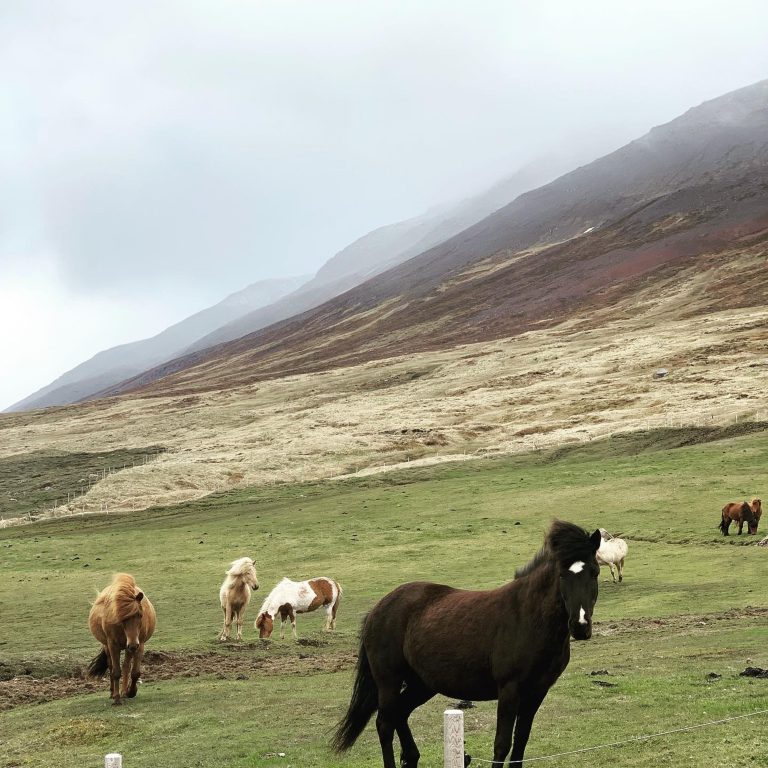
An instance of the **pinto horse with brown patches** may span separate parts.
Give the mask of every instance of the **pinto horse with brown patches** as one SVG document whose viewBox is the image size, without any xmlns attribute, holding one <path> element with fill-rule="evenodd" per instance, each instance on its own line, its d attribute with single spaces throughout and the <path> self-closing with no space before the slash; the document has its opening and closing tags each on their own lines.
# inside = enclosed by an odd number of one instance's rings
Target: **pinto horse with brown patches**
<svg viewBox="0 0 768 768">
<path fill-rule="evenodd" d="M 748 533 L 752 535 L 757 533 L 758 526 L 762 513 L 761 498 L 754 497 L 750 502 L 732 502 L 725 505 L 722 510 L 721 521 L 719 527 L 724 536 L 728 536 L 731 522 L 738 522 L 738 535 L 742 534 L 744 523 L 746 522 L 748 526 Z"/>
<path fill-rule="evenodd" d="M 93 659 L 88 668 L 88 677 L 101 677 L 106 671 L 110 671 L 110 693 L 114 705 L 121 705 L 121 696 L 132 698 L 136 696 L 145 643 L 153 634 L 156 622 L 154 606 L 137 585 L 133 575 L 119 573 L 114 576 L 111 584 L 100 592 L 90 611 L 89 624 L 91 633 L 103 646 L 102 651 Z M 125 649 L 125 658 L 122 668 L 122 695 L 121 690 L 121 671 L 120 656 Z"/>
<path fill-rule="evenodd" d="M 348 750 L 355 742 L 374 713 L 385 768 L 395 768 L 393 741 L 396 731 L 401 745 L 400 768 L 416 768 L 420 755 L 407 722 L 411 712 L 438 693 L 455 699 L 498 700 L 493 760 L 501 767 L 511 750 L 510 765 L 521 765 L 535 714 L 550 688 L 567 666 L 570 656 L 570 639 L 585 640 L 591 638 L 592 614 L 597 597 L 599 568 L 595 555 L 602 539 L 599 530 L 591 534 L 570 523 L 555 520 L 546 536 L 543 548 L 530 563 L 517 571 L 514 581 L 491 591 L 469 591 L 426 582 L 404 584 L 381 599 L 364 620 L 355 681 L 348 711 L 339 723 L 331 744 L 338 753 Z M 482 631 L 473 618 L 482 617 Z"/>
<path fill-rule="evenodd" d="M 281 639 L 284 639 L 284 623 L 290 619 L 294 639 L 298 639 L 296 629 L 296 614 L 311 612 L 321 607 L 326 609 L 326 630 L 335 630 L 336 616 L 340 600 L 343 593 L 340 585 L 332 579 L 325 577 L 319 577 L 300 582 L 296 582 L 284 577 L 268 595 L 261 608 L 254 625 L 259 632 L 260 638 L 269 638 L 273 630 L 275 618 L 279 615 L 281 620 Z"/>
</svg>

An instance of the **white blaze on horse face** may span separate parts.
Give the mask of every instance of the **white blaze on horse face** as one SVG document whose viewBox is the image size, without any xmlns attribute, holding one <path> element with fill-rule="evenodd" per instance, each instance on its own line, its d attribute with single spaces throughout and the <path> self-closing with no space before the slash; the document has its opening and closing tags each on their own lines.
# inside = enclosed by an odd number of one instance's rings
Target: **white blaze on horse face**
<svg viewBox="0 0 768 768">
<path fill-rule="evenodd" d="M 576 561 L 569 567 L 569 571 L 575 574 L 581 573 L 586 564 L 582 561 Z"/>
<path fill-rule="evenodd" d="M 578 622 L 581 624 L 587 624 L 588 622 L 586 618 L 585 610 L 582 606 L 580 609 Z"/>
</svg>

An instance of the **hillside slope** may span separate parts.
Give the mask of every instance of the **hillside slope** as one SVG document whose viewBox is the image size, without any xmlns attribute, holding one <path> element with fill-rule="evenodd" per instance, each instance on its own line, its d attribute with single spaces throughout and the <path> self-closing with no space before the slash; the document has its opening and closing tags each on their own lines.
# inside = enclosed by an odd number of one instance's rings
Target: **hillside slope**
<svg viewBox="0 0 768 768">
<path fill-rule="evenodd" d="M 733 249 L 759 247 L 768 239 L 768 80 L 704 103 L 611 154 L 526 194 L 467 230 L 313 310 L 237 340 L 171 361 L 102 394 L 116 394 L 144 387 L 146 393 L 162 394 L 218 389 L 289 374 L 323 370 L 396 355 L 449 348 L 456 345 L 515 335 L 609 307 L 651 281 L 661 282 L 688 268 L 705 270 L 733 255 Z M 758 306 L 762 294 L 731 285 L 728 293 L 702 302 L 698 311 L 707 312 L 726 301 L 733 306 Z M 752 276 L 758 290 L 764 287 L 759 273 Z"/>
<path fill-rule="evenodd" d="M 219 328 L 190 345 L 186 352 L 190 354 L 236 339 L 315 308 L 399 264 L 446 240 L 489 215 L 524 193 L 547 182 L 573 167 L 577 162 L 573 155 L 542 158 L 504 179 L 482 193 L 453 204 L 445 204 L 420 216 L 378 228 L 351 243 L 326 262 L 312 279 L 295 291 L 276 302 L 247 314 Z"/>
</svg>

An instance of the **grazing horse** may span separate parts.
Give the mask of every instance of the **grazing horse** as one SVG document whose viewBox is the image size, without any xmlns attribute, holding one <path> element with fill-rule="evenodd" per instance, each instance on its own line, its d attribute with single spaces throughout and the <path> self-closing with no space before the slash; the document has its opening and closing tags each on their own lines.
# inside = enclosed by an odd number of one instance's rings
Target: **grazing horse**
<svg viewBox="0 0 768 768">
<path fill-rule="evenodd" d="M 600 527 L 601 543 L 596 555 L 597 561 L 599 565 L 608 565 L 610 569 L 611 574 L 614 584 L 616 581 L 616 577 L 614 573 L 614 564 L 618 573 L 618 581 L 623 582 L 623 571 L 624 561 L 628 551 L 628 546 L 625 540 L 615 537 Z"/>
<path fill-rule="evenodd" d="M 722 510 L 721 521 L 719 527 L 725 537 L 729 534 L 729 528 L 732 521 L 739 524 L 738 535 L 742 534 L 744 522 L 748 523 L 748 533 L 753 535 L 757 533 L 758 526 L 762 513 L 761 498 L 754 497 L 749 503 L 745 501 L 739 502 L 731 502 L 725 505 Z"/>
<path fill-rule="evenodd" d="M 341 597 L 343 593 L 340 585 L 332 579 L 325 577 L 319 577 L 300 582 L 294 582 L 287 578 L 283 578 L 268 595 L 261 608 L 253 626 L 259 630 L 259 638 L 269 638 L 273 630 L 275 617 L 279 614 L 281 619 L 281 639 L 284 639 L 284 623 L 290 619 L 294 639 L 297 639 L 295 615 L 310 612 L 324 606 L 326 610 L 325 630 L 335 630 L 336 615 Z"/>
<path fill-rule="evenodd" d="M 221 606 L 224 613 L 224 626 L 219 639 L 224 641 L 229 638 L 232 621 L 236 620 L 237 630 L 236 640 L 242 640 L 242 629 L 245 610 L 250 600 L 252 590 L 257 590 L 259 586 L 254 561 L 248 557 L 243 557 L 233 561 L 226 573 L 226 577 L 220 589 L 219 597 Z"/>
<path fill-rule="evenodd" d="M 121 651 L 125 649 L 125 658 L 122 670 L 122 696 L 132 698 L 136 696 L 145 643 L 153 634 L 156 622 L 154 606 L 137 585 L 133 575 L 118 572 L 113 578 L 112 583 L 100 592 L 90 611 L 89 618 L 89 627 L 92 634 L 103 646 L 102 651 L 89 663 L 88 677 L 102 677 L 108 668 L 110 672 L 110 694 L 114 705 L 121 705 L 121 668 L 120 661 Z M 130 675 L 130 687 L 128 681 Z"/>
<path fill-rule="evenodd" d="M 539 553 L 525 566 L 517 570 L 513 581 L 491 591 L 469 591 L 427 582 L 415 582 L 402 585 L 381 599 L 364 619 L 355 681 L 348 710 L 338 725 L 331 744 L 338 753 L 348 750 L 355 742 L 374 713 L 385 768 L 395 768 L 393 738 L 396 731 L 401 745 L 401 768 L 416 768 L 420 755 L 407 722 L 412 711 L 438 693 L 455 699 L 498 700 L 493 761 L 502 766 L 512 746 L 510 764 L 520 765 L 536 713 L 548 691 L 566 667 L 570 657 L 570 637 L 581 641 L 591 638 L 593 609 L 597 598 L 599 569 L 595 555 L 601 541 L 599 530 L 591 535 L 571 523 L 555 520 Z M 482 627 L 479 631 L 475 617 L 482 617 Z"/>
</svg>

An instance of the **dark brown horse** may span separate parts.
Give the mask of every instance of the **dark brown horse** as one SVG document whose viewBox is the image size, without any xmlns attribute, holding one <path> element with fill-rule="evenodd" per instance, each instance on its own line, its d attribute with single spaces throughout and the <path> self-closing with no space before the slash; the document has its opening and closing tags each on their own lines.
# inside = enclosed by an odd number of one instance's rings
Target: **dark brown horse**
<svg viewBox="0 0 768 768">
<path fill-rule="evenodd" d="M 570 637 L 581 641 L 591 638 L 591 616 L 597 598 L 599 569 L 595 555 L 602 539 L 598 530 L 591 535 L 571 523 L 556 520 L 545 538 L 544 546 L 531 562 L 517 571 L 514 581 L 491 591 L 468 591 L 420 581 L 402 585 L 380 600 L 364 620 L 355 682 L 348 711 L 339 724 L 331 744 L 338 753 L 350 748 L 378 709 L 376 722 L 385 768 L 395 768 L 393 740 L 396 731 L 401 745 L 401 768 L 416 768 L 420 756 L 407 721 L 412 711 L 438 693 L 457 699 L 498 700 L 494 760 L 502 765 L 512 747 L 510 764 L 521 765 L 533 720 L 548 691 L 566 667 L 570 656 Z"/>
<path fill-rule="evenodd" d="M 102 651 L 93 659 L 88 668 L 89 677 L 101 677 L 109 668 L 110 672 L 111 694 L 114 705 L 121 705 L 121 651 L 125 650 L 125 659 L 122 669 L 122 697 L 135 698 L 145 643 L 154 632 L 156 620 L 155 609 L 136 583 L 133 576 L 121 572 L 114 576 L 111 584 L 100 592 L 90 611 L 89 618 L 90 631 L 103 647 Z"/>
<path fill-rule="evenodd" d="M 749 502 L 744 501 L 740 502 L 732 502 L 725 505 L 722 510 L 721 521 L 719 527 L 725 537 L 729 534 L 729 528 L 732 521 L 738 523 L 738 535 L 742 534 L 744 523 L 746 522 L 748 526 L 748 533 L 753 535 L 757 533 L 758 526 L 762 513 L 761 499 L 755 497 Z"/>
</svg>

